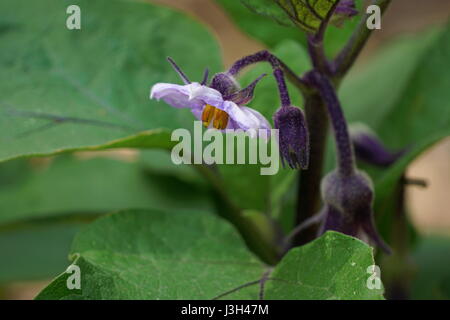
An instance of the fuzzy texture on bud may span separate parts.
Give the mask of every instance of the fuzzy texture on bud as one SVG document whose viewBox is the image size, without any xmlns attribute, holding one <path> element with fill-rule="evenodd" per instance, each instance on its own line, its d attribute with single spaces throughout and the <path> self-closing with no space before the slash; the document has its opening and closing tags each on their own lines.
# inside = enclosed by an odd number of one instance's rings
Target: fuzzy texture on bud
<svg viewBox="0 0 450 320">
<path fill-rule="evenodd" d="M 217 73 L 212 79 L 210 87 L 218 91 L 224 96 L 229 96 L 234 94 L 240 90 L 240 87 L 238 83 L 234 77 L 228 73 L 224 72 L 225 73 Z"/>
<path fill-rule="evenodd" d="M 351 236 L 357 237 L 362 239 L 367 238 L 386 252 L 390 253 L 390 249 L 380 236 L 376 228 L 374 220 L 372 207 L 373 201 L 373 187 L 371 179 L 363 171 L 358 171 L 354 174 L 347 176 L 342 176 L 338 172 L 334 171 L 323 178 L 321 186 L 322 198 L 325 205 L 324 209 L 325 213 L 324 220 L 320 232 L 321 234 L 328 230 L 332 230 L 344 233 Z"/>
<path fill-rule="evenodd" d="M 303 169 L 307 169 L 309 164 L 309 135 L 307 126 L 304 115 L 302 110 L 296 107 L 289 106 L 287 107 L 282 107 L 277 111 L 273 117 L 275 128 L 279 130 L 279 141 L 280 153 L 283 166 L 285 166 L 285 161 L 293 169 L 301 168 Z"/>
</svg>

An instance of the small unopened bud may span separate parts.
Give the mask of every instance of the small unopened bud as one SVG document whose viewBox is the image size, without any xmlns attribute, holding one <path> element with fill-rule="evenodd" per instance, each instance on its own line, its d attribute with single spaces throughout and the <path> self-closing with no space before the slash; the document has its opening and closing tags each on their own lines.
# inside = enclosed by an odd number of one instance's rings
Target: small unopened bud
<svg viewBox="0 0 450 320">
<path fill-rule="evenodd" d="M 234 94 L 240 90 L 240 87 L 238 83 L 234 77 L 230 74 L 225 72 L 221 73 L 217 73 L 213 78 L 210 87 L 218 91 L 224 96 L 229 96 Z"/>
<path fill-rule="evenodd" d="M 285 160 L 291 168 L 296 169 L 298 168 L 307 169 L 309 164 L 309 135 L 307 126 L 304 115 L 302 110 L 296 107 L 290 106 L 282 107 L 273 116 L 275 128 L 279 130 L 279 144 L 282 162 L 285 167 Z"/>
<path fill-rule="evenodd" d="M 354 147 L 356 157 L 366 163 L 382 167 L 390 166 L 402 156 L 405 154 L 405 150 L 394 152 L 388 151 L 374 132 L 370 130 L 367 126 L 361 124 L 357 124 L 350 127 L 350 137 Z"/>
<path fill-rule="evenodd" d="M 339 27 L 345 22 L 345 20 L 349 19 L 353 17 L 358 14 L 354 0 L 341 0 L 337 6 L 334 12 L 334 14 L 331 20 L 331 23 Z"/>
<path fill-rule="evenodd" d="M 371 179 L 363 171 L 358 171 L 354 174 L 346 176 L 341 175 L 337 171 L 333 171 L 323 178 L 321 188 L 322 196 L 325 206 L 325 220 L 321 231 L 322 233 L 328 230 L 333 230 L 364 239 L 368 237 L 375 244 L 385 251 L 389 253 L 390 249 L 382 239 L 377 230 L 375 225 L 372 208 L 373 202 L 373 185 Z"/>
</svg>

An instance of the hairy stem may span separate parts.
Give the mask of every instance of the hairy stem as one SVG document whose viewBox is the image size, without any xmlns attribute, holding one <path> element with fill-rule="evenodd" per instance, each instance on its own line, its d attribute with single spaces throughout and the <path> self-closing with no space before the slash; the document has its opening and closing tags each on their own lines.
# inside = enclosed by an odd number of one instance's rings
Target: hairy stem
<svg viewBox="0 0 450 320">
<path fill-rule="evenodd" d="M 307 84 L 280 60 L 275 56 L 266 50 L 262 50 L 252 55 L 247 56 L 235 62 L 229 70 L 228 73 L 232 75 L 237 75 L 240 71 L 246 67 L 256 63 L 263 62 L 268 62 L 272 67 L 274 76 L 277 82 L 282 106 L 290 106 L 290 100 L 285 80 L 284 73 L 286 73 L 288 78 L 295 83 L 298 88 L 303 92 L 307 92 L 308 90 Z"/>
<path fill-rule="evenodd" d="M 324 74 L 330 74 L 330 66 L 329 62 L 326 58 L 323 41 L 324 43 L 325 34 L 326 30 L 338 4 L 340 3 L 337 0 L 330 9 L 327 14 L 322 21 L 319 28 L 315 34 L 308 34 L 308 49 L 314 68 Z"/>
<path fill-rule="evenodd" d="M 313 79 L 327 107 L 330 120 L 332 124 L 336 146 L 338 171 L 340 175 L 348 176 L 354 173 L 355 169 L 355 162 L 353 149 L 348 131 L 346 119 L 345 118 L 340 103 L 336 94 L 335 89 L 330 80 L 326 77 L 317 72 L 313 72 Z"/>
<path fill-rule="evenodd" d="M 370 15 L 366 13 L 361 20 L 358 26 L 347 43 L 342 50 L 337 56 L 333 64 L 335 69 L 334 74 L 335 74 L 335 78 L 340 79 L 344 77 L 349 70 L 353 65 L 362 50 L 367 42 L 373 30 L 367 28 L 366 22 Z M 391 0 L 372 0 L 370 5 L 378 5 L 380 8 L 383 14 L 391 2 Z"/>
<path fill-rule="evenodd" d="M 310 82 L 305 78 L 302 85 L 308 89 L 297 86 L 303 94 L 305 99 L 305 108 L 307 121 L 310 132 L 310 165 L 308 170 L 299 172 L 298 198 L 295 222 L 296 226 L 300 225 L 318 212 L 320 204 L 320 184 L 325 156 L 326 139 L 328 128 L 328 117 L 324 101 L 325 96 L 304 84 Z M 342 79 L 346 75 L 366 43 L 371 33 L 366 24 L 369 15 L 366 14 L 348 42 L 337 56 L 331 65 L 326 59 L 324 52 L 323 40 L 327 24 L 323 22 L 318 33 L 308 39 L 308 47 L 314 69 L 311 73 L 318 72 L 322 77 L 332 72 L 334 87 L 330 81 L 325 82 L 327 96 L 327 106 L 337 111 L 337 116 L 343 120 L 345 125 L 343 129 L 339 129 L 340 127 L 336 121 L 332 121 L 334 129 L 338 128 L 340 133 L 339 138 L 335 137 L 341 146 L 337 148 L 344 152 L 345 163 L 340 162 L 339 166 L 343 172 L 352 172 L 354 164 L 352 147 L 349 143 L 348 134 L 344 117 L 335 93 Z M 316 231 L 313 226 L 296 235 L 293 245 L 302 245 L 316 238 Z M 373 0 L 371 4 L 379 5 L 383 13 L 392 0 Z"/>
<path fill-rule="evenodd" d="M 330 74 L 329 62 L 327 61 L 324 50 L 323 43 L 323 39 L 319 38 L 319 39 L 313 36 L 308 36 L 308 51 L 311 58 L 312 63 L 315 69 L 319 71 L 324 74 Z"/>
</svg>

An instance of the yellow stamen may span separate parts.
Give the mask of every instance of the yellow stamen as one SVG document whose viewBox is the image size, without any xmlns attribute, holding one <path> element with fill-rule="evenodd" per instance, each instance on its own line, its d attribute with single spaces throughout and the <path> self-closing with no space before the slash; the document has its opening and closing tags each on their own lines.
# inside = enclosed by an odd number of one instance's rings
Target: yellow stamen
<svg viewBox="0 0 450 320">
<path fill-rule="evenodd" d="M 213 118 L 214 114 L 214 112 L 216 108 L 208 104 L 207 104 L 204 109 L 202 115 L 203 126 L 208 127 L 210 123 Z"/>
<path fill-rule="evenodd" d="M 213 124 L 214 128 L 222 130 L 226 128 L 227 126 L 229 117 L 228 114 L 224 111 L 216 108 L 214 115 L 214 119 Z"/>
<path fill-rule="evenodd" d="M 205 127 L 209 127 L 210 124 L 213 119 L 213 126 L 214 128 L 222 130 L 226 128 L 228 123 L 229 118 L 228 114 L 224 111 L 207 104 L 204 109 L 202 114 L 202 118 L 203 124 Z"/>
</svg>

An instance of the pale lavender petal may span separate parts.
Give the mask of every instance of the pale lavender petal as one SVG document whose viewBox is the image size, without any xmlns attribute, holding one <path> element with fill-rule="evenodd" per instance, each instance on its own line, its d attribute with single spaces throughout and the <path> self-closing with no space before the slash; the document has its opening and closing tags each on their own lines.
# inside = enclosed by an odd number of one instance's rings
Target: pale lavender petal
<svg viewBox="0 0 450 320">
<path fill-rule="evenodd" d="M 203 86 L 198 83 L 193 83 L 186 85 L 181 85 L 165 83 L 157 83 L 152 87 L 150 95 L 151 99 L 163 100 L 170 105 L 176 108 L 202 108 L 205 104 L 218 105 L 223 103 L 222 95 L 216 90 Z"/>
<path fill-rule="evenodd" d="M 199 106 L 199 101 L 195 100 L 189 100 L 190 89 L 187 87 L 191 85 L 181 85 L 165 83 L 156 83 L 152 88 L 150 94 L 150 99 L 164 100 L 168 104 L 176 108 L 190 108 Z"/>
<path fill-rule="evenodd" d="M 270 130 L 271 128 L 271 126 L 267 119 L 260 113 L 256 110 L 248 107 L 242 106 L 240 108 L 245 110 L 249 113 L 253 115 L 256 119 L 258 119 L 259 124 L 258 129 L 263 129 Z"/>
<path fill-rule="evenodd" d="M 206 104 L 208 104 L 215 107 L 222 104 L 223 102 L 222 94 L 218 91 L 209 87 L 201 85 L 198 83 L 193 83 L 187 86 L 189 91 L 189 99 L 192 100 L 198 100 L 202 101 Z"/>
<path fill-rule="evenodd" d="M 201 106 L 203 107 L 195 107 L 191 109 L 191 111 L 196 119 L 202 121 L 202 116 L 205 105 Z"/>
<path fill-rule="evenodd" d="M 238 106 L 234 103 L 230 101 L 225 101 L 219 108 L 228 113 L 232 121 L 230 126 L 231 126 L 235 129 L 239 128 L 244 130 L 255 129 L 255 130 L 262 129 L 270 130 L 271 127 L 266 118 L 257 111 L 253 109 L 243 106 Z M 269 137 L 271 132 L 266 132 L 269 133 Z"/>
</svg>

